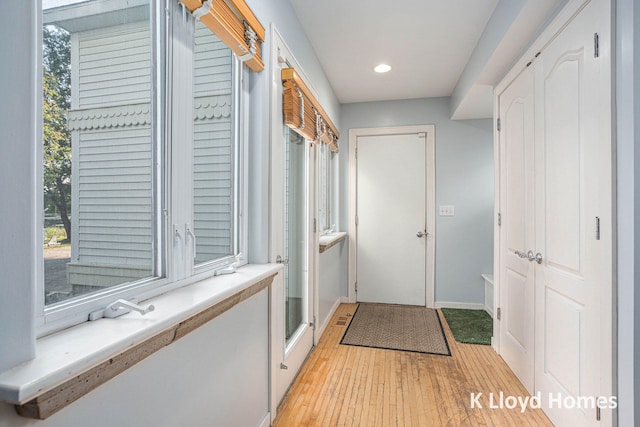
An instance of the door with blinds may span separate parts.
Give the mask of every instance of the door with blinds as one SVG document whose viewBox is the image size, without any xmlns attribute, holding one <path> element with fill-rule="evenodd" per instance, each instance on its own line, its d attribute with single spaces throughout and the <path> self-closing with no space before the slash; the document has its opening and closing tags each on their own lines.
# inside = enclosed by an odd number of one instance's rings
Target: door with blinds
<svg viewBox="0 0 640 427">
<path fill-rule="evenodd" d="M 272 397 L 271 407 L 274 414 L 279 403 L 295 378 L 314 343 L 317 302 L 313 299 L 317 293 L 317 270 L 319 251 L 317 227 L 317 156 L 319 144 L 325 144 L 334 152 L 338 150 L 338 131 L 318 101 L 306 78 L 278 33 L 274 29 L 273 36 L 271 111 L 272 115 L 271 152 L 271 189 L 270 262 L 283 264 L 284 283 L 282 287 L 275 286 L 272 290 L 272 320 L 276 324 L 272 329 Z"/>
</svg>

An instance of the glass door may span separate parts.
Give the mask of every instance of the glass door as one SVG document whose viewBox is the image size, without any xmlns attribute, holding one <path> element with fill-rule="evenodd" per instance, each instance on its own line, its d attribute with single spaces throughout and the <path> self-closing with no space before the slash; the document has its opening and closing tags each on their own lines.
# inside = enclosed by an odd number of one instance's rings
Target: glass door
<svg viewBox="0 0 640 427">
<path fill-rule="evenodd" d="M 284 257 L 288 261 L 285 265 L 285 335 L 287 346 L 308 319 L 308 284 L 309 280 L 308 255 L 308 186 L 308 173 L 307 150 L 304 138 L 286 127 L 285 147 L 285 219 L 284 223 L 285 239 Z"/>
<path fill-rule="evenodd" d="M 318 244 L 315 224 L 317 216 L 316 197 L 316 178 L 317 146 L 284 124 L 282 67 L 301 68 L 295 61 L 275 28 L 272 34 L 271 109 L 270 192 L 270 209 L 269 258 L 272 263 L 280 263 L 283 267 L 270 289 L 271 317 L 271 390 L 270 407 L 273 415 L 277 414 L 277 407 L 305 361 L 314 344 L 314 316 L 317 305 L 317 272 Z"/>
<path fill-rule="evenodd" d="M 275 236 L 275 261 L 284 265 L 282 286 L 279 291 L 275 290 L 274 310 L 280 310 L 278 328 L 275 345 L 279 347 L 275 356 L 279 362 L 276 368 L 275 383 L 275 397 L 279 403 L 314 345 L 313 313 L 314 301 L 315 262 L 313 248 L 317 250 L 313 225 L 315 209 L 315 189 L 314 185 L 315 159 L 315 148 L 301 136 L 287 127 L 283 127 L 281 156 L 282 166 L 279 173 L 281 178 L 279 191 L 282 197 L 279 202 L 279 231 Z"/>
</svg>

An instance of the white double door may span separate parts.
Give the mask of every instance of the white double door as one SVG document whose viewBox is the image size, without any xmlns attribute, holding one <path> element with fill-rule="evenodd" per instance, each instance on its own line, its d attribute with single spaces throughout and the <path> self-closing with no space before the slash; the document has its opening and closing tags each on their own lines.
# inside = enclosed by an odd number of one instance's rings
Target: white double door
<svg viewBox="0 0 640 427">
<path fill-rule="evenodd" d="M 499 258 L 500 354 L 530 392 L 540 393 L 542 407 L 557 426 L 596 425 L 598 419 L 612 421 L 609 400 L 598 410 L 597 397 L 609 398 L 611 393 L 612 251 L 612 155 L 611 132 L 610 53 L 604 48 L 594 55 L 594 32 L 603 43 L 609 43 L 609 1 L 592 0 L 517 78 L 499 95 L 499 113 L 501 124 L 499 139 L 500 167 L 499 199 L 502 224 L 499 228 Z"/>
</svg>

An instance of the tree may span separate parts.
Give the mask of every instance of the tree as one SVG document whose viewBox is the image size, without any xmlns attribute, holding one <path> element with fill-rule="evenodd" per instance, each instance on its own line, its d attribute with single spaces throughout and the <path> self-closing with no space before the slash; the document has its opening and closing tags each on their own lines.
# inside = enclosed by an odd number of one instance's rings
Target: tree
<svg viewBox="0 0 640 427">
<path fill-rule="evenodd" d="M 60 214 L 68 239 L 71 239 L 71 165 L 72 161 L 71 138 L 67 125 L 67 113 L 70 107 L 71 89 L 70 62 L 70 38 L 67 32 L 57 27 L 51 26 L 45 26 L 43 32 L 43 136 L 44 190 L 45 206 L 53 204 Z"/>
</svg>

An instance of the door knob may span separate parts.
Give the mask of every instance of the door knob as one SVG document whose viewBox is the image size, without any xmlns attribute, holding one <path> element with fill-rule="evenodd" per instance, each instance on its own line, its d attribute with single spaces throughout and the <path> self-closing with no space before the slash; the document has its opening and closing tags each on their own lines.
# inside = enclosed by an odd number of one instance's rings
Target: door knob
<svg viewBox="0 0 640 427">
<path fill-rule="evenodd" d="M 415 235 L 420 238 L 428 235 L 429 234 L 425 231 L 420 231 Z"/>
<path fill-rule="evenodd" d="M 542 264 L 543 257 L 541 253 L 539 252 L 534 255 L 532 251 L 529 251 L 528 256 L 529 261 L 535 261 L 539 264 Z"/>
</svg>

